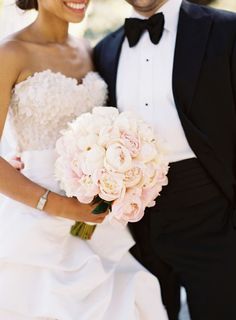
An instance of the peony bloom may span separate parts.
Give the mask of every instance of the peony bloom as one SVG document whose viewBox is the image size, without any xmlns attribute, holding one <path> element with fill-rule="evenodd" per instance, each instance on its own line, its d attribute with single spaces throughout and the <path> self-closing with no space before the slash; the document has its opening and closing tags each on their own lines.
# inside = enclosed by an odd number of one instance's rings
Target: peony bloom
<svg viewBox="0 0 236 320">
<path fill-rule="evenodd" d="M 90 175 L 95 173 L 103 168 L 105 153 L 105 149 L 100 146 L 96 145 L 94 145 L 91 149 L 87 151 L 82 153 L 81 168 L 81 169 L 85 175 L 86 174 Z"/>
<path fill-rule="evenodd" d="M 111 123 L 119 116 L 119 112 L 117 108 L 111 107 L 97 107 L 93 108 L 92 114 L 100 116 L 103 118 L 105 118 L 109 119 Z"/>
<path fill-rule="evenodd" d="M 130 222 L 136 222 L 142 219 L 142 218 L 144 214 L 144 206 L 141 199 L 140 195 L 141 191 L 140 189 L 131 189 L 126 192 L 123 199 L 119 199 L 115 201 L 114 202 L 112 206 L 112 217 L 116 219 L 127 223 Z"/>
<path fill-rule="evenodd" d="M 72 132 L 64 131 L 64 135 L 56 141 L 56 149 L 58 154 L 67 158 L 68 158 L 72 157 L 70 156 L 77 153 L 80 151 L 75 137 L 73 133 Z"/>
<path fill-rule="evenodd" d="M 166 177 L 168 170 L 168 166 L 160 164 L 154 161 L 150 161 L 150 162 L 145 164 L 144 175 L 144 188 L 151 188 L 158 183 L 158 184 L 163 185 L 167 185 L 168 181 L 167 176 Z"/>
<path fill-rule="evenodd" d="M 153 160 L 155 160 L 158 155 L 157 149 L 154 143 L 149 143 L 143 142 L 145 143 L 142 143 L 140 152 L 137 158 L 138 161 L 145 163 L 147 163 Z"/>
<path fill-rule="evenodd" d="M 137 134 L 138 130 L 138 123 L 137 119 L 132 113 L 128 112 L 123 112 L 118 115 L 114 122 L 114 127 L 115 127 L 119 128 L 120 132 L 128 132 L 131 134 Z"/>
<path fill-rule="evenodd" d="M 144 206 L 147 207 L 152 207 L 156 205 L 155 199 L 159 196 L 162 189 L 162 185 L 158 183 L 157 184 L 150 188 L 143 189 L 141 198 Z"/>
<path fill-rule="evenodd" d="M 121 135 L 119 129 L 111 125 L 101 128 L 101 129 L 99 133 L 98 140 L 98 144 L 103 147 L 106 148 L 111 144 L 120 141 L 120 137 Z"/>
<path fill-rule="evenodd" d="M 82 136 L 78 138 L 77 143 L 78 148 L 82 151 L 88 151 L 94 147 L 97 143 L 98 139 L 98 136 L 96 134 L 92 133 L 90 134 L 85 135 L 87 136 Z"/>
<path fill-rule="evenodd" d="M 99 193 L 99 197 L 107 201 L 113 201 L 119 198 L 122 199 L 124 195 L 125 191 L 125 187 L 123 179 L 123 175 L 102 170 L 99 175 L 98 177 Z"/>
<path fill-rule="evenodd" d="M 142 138 L 143 141 L 149 143 L 154 143 L 156 139 L 156 137 L 153 130 L 151 126 L 146 123 L 142 120 L 139 120 L 138 123 L 139 129 L 139 133 Z"/>
<path fill-rule="evenodd" d="M 82 176 L 78 181 L 77 189 L 75 190 L 74 194 L 81 203 L 85 203 L 87 204 L 91 203 L 96 195 L 98 194 L 99 190 L 96 179 L 91 175 L 82 175 Z"/>
<path fill-rule="evenodd" d="M 115 143 L 110 145 L 109 145 L 107 149 L 106 154 L 104 161 L 104 167 L 109 171 L 113 171 L 121 173 L 123 173 L 132 168 L 132 158 L 130 153 L 128 149 L 121 144 L 119 143 Z"/>
<path fill-rule="evenodd" d="M 140 165 L 135 165 L 134 167 L 124 173 L 124 182 L 127 188 L 132 188 L 137 186 L 141 184 L 142 184 L 144 174 L 143 170 Z"/>
<path fill-rule="evenodd" d="M 123 131 L 121 134 L 120 139 L 121 144 L 123 144 L 129 151 L 132 157 L 133 158 L 137 157 L 140 152 L 141 148 L 141 142 L 139 136 L 134 134 L 131 134 L 127 132 Z"/>
</svg>

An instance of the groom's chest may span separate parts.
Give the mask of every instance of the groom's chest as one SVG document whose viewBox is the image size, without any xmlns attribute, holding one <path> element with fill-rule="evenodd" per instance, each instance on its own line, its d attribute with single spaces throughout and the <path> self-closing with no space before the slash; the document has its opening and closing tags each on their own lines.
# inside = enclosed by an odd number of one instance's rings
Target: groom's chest
<svg viewBox="0 0 236 320">
<path fill-rule="evenodd" d="M 172 86 L 173 63 L 174 59 L 176 35 L 165 30 L 161 40 L 158 45 L 154 45 L 150 40 L 148 32 L 144 33 L 137 46 L 130 48 L 126 39 L 123 42 L 117 68 L 117 78 L 115 90 L 116 92 L 117 106 L 123 111 L 128 109 L 139 113 L 146 120 L 150 121 L 162 111 L 164 107 L 175 108 Z"/>
</svg>

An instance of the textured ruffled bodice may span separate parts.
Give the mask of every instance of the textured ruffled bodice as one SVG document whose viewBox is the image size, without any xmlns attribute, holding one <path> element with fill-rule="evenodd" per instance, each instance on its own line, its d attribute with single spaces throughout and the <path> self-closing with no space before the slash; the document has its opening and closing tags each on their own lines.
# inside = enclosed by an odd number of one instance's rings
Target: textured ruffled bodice
<svg viewBox="0 0 236 320">
<path fill-rule="evenodd" d="M 14 132 L 14 138 L 19 152 L 31 150 L 41 150 L 54 148 L 56 141 L 59 137 L 62 129 L 66 128 L 68 122 L 74 119 L 82 113 L 89 111 L 94 107 L 104 105 L 107 95 L 107 86 L 97 73 L 91 72 L 86 75 L 81 84 L 78 84 L 77 80 L 66 76 L 60 73 L 56 73 L 49 70 L 35 73 L 35 74 L 24 81 L 16 85 L 13 91 L 9 112 L 9 124 L 12 132 Z"/>
</svg>

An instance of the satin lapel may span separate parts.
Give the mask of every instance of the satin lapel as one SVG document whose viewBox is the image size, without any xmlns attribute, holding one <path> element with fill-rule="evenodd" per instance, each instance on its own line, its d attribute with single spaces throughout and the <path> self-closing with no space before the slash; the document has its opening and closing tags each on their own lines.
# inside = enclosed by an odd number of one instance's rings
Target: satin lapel
<svg viewBox="0 0 236 320">
<path fill-rule="evenodd" d="M 201 8 L 186 1 L 184 1 L 181 8 L 180 13 L 177 35 L 173 73 L 173 89 L 176 102 L 177 108 L 181 107 L 182 111 L 188 113 L 192 105 L 195 92 L 201 69 L 202 61 L 203 61 L 208 39 L 209 33 L 212 23 L 212 17 Z"/>
<path fill-rule="evenodd" d="M 107 81 L 109 88 L 109 97 L 110 103 L 112 106 L 116 106 L 117 102 L 116 93 L 116 88 L 117 72 L 121 50 L 125 35 L 124 33 L 124 29 L 123 27 L 117 31 L 113 36 L 114 37 L 110 40 L 109 47 L 105 50 L 107 50 L 106 55 L 106 60 L 107 73 L 108 77 Z"/>
</svg>

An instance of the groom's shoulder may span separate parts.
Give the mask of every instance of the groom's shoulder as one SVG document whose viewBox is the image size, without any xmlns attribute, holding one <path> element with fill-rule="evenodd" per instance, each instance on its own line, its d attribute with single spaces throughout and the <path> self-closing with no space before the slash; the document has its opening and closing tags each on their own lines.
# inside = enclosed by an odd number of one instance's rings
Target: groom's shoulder
<svg viewBox="0 0 236 320">
<path fill-rule="evenodd" d="M 109 44 L 111 44 L 116 37 L 122 32 L 123 28 L 123 26 L 121 26 L 121 27 L 114 31 L 110 33 L 101 40 L 98 43 L 95 47 L 95 50 L 100 50 L 104 47 L 109 46 Z"/>
<path fill-rule="evenodd" d="M 188 17 L 192 17 L 195 21 L 200 20 L 199 21 L 211 21 L 211 26 L 212 34 L 213 38 L 218 37 L 220 43 L 221 40 L 224 43 L 228 42 L 235 41 L 236 31 L 236 13 L 231 11 L 220 9 L 202 5 L 194 4 L 184 0 L 182 6 L 182 18 L 186 13 Z"/>
<path fill-rule="evenodd" d="M 215 8 L 207 6 L 199 5 L 191 3 L 191 5 L 188 1 L 188 5 L 190 5 L 191 6 L 193 10 L 203 13 L 205 13 L 206 16 L 211 16 L 212 18 L 215 23 L 223 23 L 235 24 L 235 28 L 236 26 L 236 12 L 232 12 L 232 11 Z"/>
<path fill-rule="evenodd" d="M 209 11 L 209 13 L 213 16 L 215 21 L 222 22 L 231 22 L 236 23 L 236 13 L 231 11 L 225 10 L 214 8 L 204 8 Z"/>
</svg>

